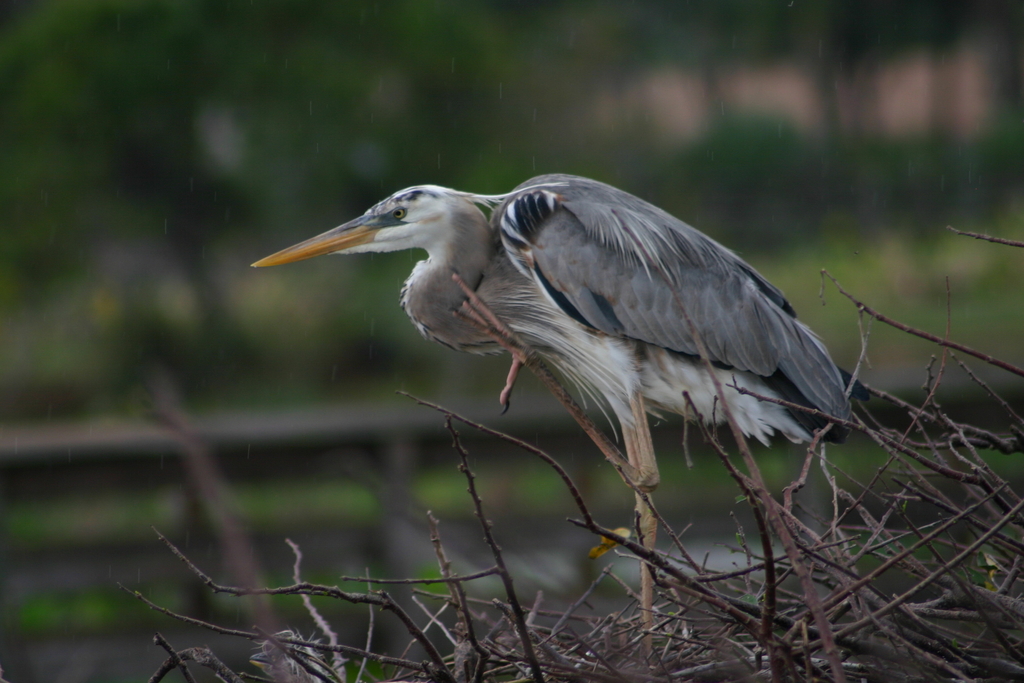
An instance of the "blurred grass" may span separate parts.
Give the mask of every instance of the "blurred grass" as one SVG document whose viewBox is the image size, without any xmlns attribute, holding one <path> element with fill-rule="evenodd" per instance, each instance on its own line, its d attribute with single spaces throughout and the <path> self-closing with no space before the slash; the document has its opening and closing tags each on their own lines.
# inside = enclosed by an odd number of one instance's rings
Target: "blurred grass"
<svg viewBox="0 0 1024 683">
<path fill-rule="evenodd" d="M 56 500 L 49 498 L 12 501 L 7 507 L 5 517 L 7 538 L 17 547 L 27 549 L 86 546 L 96 544 L 146 541 L 153 538 L 152 527 L 167 530 L 178 528 L 182 524 L 187 504 L 179 487 L 170 487 L 146 493 L 121 490 L 106 492 L 79 493 Z M 279 480 L 239 484 L 231 489 L 243 515 L 254 529 L 267 532 L 278 532 L 300 525 L 370 525 L 379 517 L 379 505 L 372 493 L 356 483 L 343 480 Z"/>
<path fill-rule="evenodd" d="M 56 633 L 72 634 L 83 633 L 101 633 L 123 629 L 127 622 L 137 626 L 154 626 L 161 621 L 166 622 L 132 597 L 116 589 L 97 587 L 75 591 L 53 591 L 34 594 L 18 606 L 17 620 L 19 631 L 26 637 Z M 148 584 L 140 589 L 147 597 L 164 605 L 181 604 L 178 592 L 172 586 L 165 584 Z"/>
</svg>

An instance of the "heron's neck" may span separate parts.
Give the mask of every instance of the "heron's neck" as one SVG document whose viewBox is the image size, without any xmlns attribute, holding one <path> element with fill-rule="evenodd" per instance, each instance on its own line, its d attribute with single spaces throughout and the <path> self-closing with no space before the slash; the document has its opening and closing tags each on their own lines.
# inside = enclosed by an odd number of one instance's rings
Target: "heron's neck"
<svg viewBox="0 0 1024 683">
<path fill-rule="evenodd" d="M 496 235 L 479 209 L 472 207 L 472 211 L 462 210 L 453 213 L 450 225 L 437 232 L 444 237 L 422 245 L 428 252 L 428 258 L 418 263 L 406 281 L 402 291 L 401 304 L 423 335 L 453 346 L 459 346 L 458 340 L 451 336 L 452 326 L 458 322 L 452 314 L 467 298 L 452 276 L 456 272 L 473 290 L 478 287 L 485 269 L 497 251 Z"/>
<path fill-rule="evenodd" d="M 427 260 L 422 263 L 422 268 L 434 277 L 451 281 L 451 274 L 456 273 L 472 287 L 476 287 L 482 273 L 496 252 L 497 246 L 497 237 L 482 212 L 476 206 L 468 206 L 452 213 L 449 228 L 440 232 L 442 236 L 435 241 L 424 246 L 428 254 Z M 455 290 L 461 292 L 460 288 L 452 282 Z"/>
</svg>

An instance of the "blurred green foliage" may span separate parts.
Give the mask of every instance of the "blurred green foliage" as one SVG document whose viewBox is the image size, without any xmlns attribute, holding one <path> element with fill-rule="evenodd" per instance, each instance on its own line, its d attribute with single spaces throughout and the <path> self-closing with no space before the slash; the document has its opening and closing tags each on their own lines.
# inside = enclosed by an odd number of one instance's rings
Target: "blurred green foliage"
<svg viewBox="0 0 1024 683">
<path fill-rule="evenodd" d="M 100 589 L 86 591 L 38 594 L 21 606 L 18 615 L 18 626 L 20 631 L 29 636 L 59 632 L 69 633 L 92 632 L 117 629 L 123 621 L 126 613 L 141 612 L 130 596 Z"/>
<path fill-rule="evenodd" d="M 9 541 L 24 549 L 37 550 L 53 546 L 80 546 L 151 539 L 153 528 L 171 529 L 176 527 L 185 515 L 186 501 L 178 487 L 169 487 L 156 492 L 88 491 L 73 497 L 65 497 L 58 506 L 52 499 L 19 501 L 6 511 L 4 532 Z M 379 516 L 379 504 L 370 491 L 351 482 L 325 481 L 275 481 L 258 484 L 241 484 L 233 488 L 234 496 L 243 515 L 250 523 L 264 531 L 287 528 L 298 520 L 315 526 L 326 521 L 353 525 L 370 524 Z"/>
<path fill-rule="evenodd" d="M 936 248 L 934 234 L 947 223 L 1013 226 L 1019 214 L 1024 140 L 1018 71 L 993 67 L 997 117 L 968 140 L 937 133 L 901 138 L 843 132 L 829 113 L 822 131 L 811 135 L 782 119 L 722 109 L 693 140 L 665 145 L 642 115 L 597 127 L 592 114 L 603 94 L 652 69 L 683 67 L 701 72 L 787 60 L 807 67 L 822 84 L 859 61 L 882 60 L 914 49 L 947 50 L 984 30 L 1016 54 L 1021 8 L 997 3 L 838 1 L 816 3 L 642 2 L 629 5 L 455 0 L 349 3 L 209 0 L 52 0 L 8 10 L 0 25 L 0 213 L 3 221 L 0 279 L 0 417 L 24 419 L 144 408 L 144 379 L 157 365 L 175 372 L 193 406 L 270 404 L 381 397 L 400 387 L 450 393 L 478 390 L 501 372 L 497 364 L 471 360 L 482 372 L 467 372 L 446 352 L 420 342 L 394 302 L 411 264 L 409 254 L 318 263 L 252 274 L 248 262 L 341 222 L 400 187 L 427 182 L 486 192 L 503 192 L 535 173 L 559 171 L 595 176 L 648 198 L 773 270 L 828 267 L 857 274 L 861 260 L 830 244 L 854 244 L 867 257 L 877 244 L 905 244 L 908 269 Z M 998 275 L 977 274 L 978 299 L 1003 293 L 1013 268 L 1008 262 Z M 828 343 L 847 346 L 844 336 L 825 334 Z"/>
</svg>

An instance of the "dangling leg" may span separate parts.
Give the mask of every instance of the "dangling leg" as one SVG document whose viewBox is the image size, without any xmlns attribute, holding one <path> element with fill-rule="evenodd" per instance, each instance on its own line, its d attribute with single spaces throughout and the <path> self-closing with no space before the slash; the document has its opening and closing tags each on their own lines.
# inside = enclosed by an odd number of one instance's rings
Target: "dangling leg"
<svg viewBox="0 0 1024 683">
<path fill-rule="evenodd" d="M 508 374 L 505 386 L 499 396 L 499 402 L 502 407 L 502 414 L 506 413 L 510 406 L 510 397 L 520 369 L 525 365 L 518 355 L 513 354 L 513 361 Z"/>
<path fill-rule="evenodd" d="M 453 273 L 453 279 L 463 290 L 467 297 L 467 301 L 462 304 L 459 311 L 483 328 L 491 327 L 497 333 L 508 339 L 512 338 L 512 333 L 502 321 L 479 299 L 474 291 L 470 289 L 457 273 Z M 502 414 L 506 413 L 510 406 L 510 397 L 520 369 L 524 366 L 526 359 L 520 351 L 510 350 L 513 360 L 507 377 L 506 384 L 499 396 L 499 403 L 502 407 Z"/>
<path fill-rule="evenodd" d="M 629 461 L 639 474 L 638 481 L 634 482 L 641 491 L 650 495 L 660 482 L 660 477 L 657 465 L 642 393 L 637 391 L 629 398 L 633 422 L 632 426 L 622 425 L 623 435 Z M 639 529 L 643 546 L 653 550 L 655 546 L 657 526 L 657 521 L 650 507 L 639 494 L 636 494 L 636 511 L 639 517 Z M 649 633 L 653 627 L 653 572 L 641 561 L 641 602 L 642 624 Z M 653 637 L 649 635 L 643 639 L 644 655 L 650 655 L 653 644 Z"/>
</svg>

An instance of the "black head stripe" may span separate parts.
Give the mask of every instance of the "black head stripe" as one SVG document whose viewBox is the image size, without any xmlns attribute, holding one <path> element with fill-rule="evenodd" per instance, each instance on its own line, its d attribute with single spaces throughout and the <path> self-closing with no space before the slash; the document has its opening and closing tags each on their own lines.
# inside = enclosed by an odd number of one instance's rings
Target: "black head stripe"
<svg viewBox="0 0 1024 683">
<path fill-rule="evenodd" d="M 419 188 L 412 188 L 392 196 L 380 202 L 371 209 L 373 211 L 389 206 L 406 203 L 414 201 L 422 196 L 436 197 L 441 196 L 430 189 L 418 187 Z"/>
</svg>

